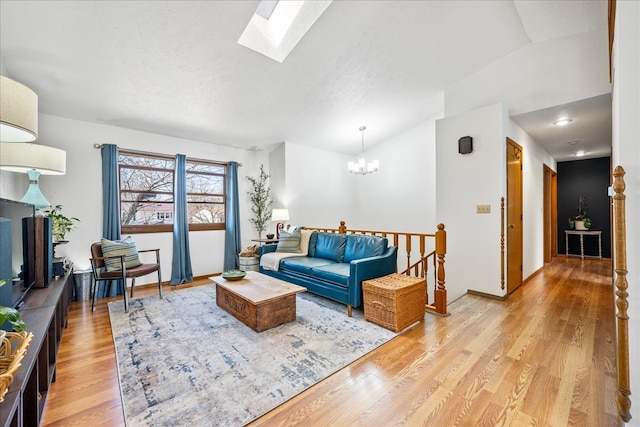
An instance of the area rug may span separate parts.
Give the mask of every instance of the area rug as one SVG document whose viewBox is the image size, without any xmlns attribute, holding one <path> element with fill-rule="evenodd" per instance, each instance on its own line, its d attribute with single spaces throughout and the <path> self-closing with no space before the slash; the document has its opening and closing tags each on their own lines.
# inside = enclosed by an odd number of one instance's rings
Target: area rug
<svg viewBox="0 0 640 427">
<path fill-rule="evenodd" d="M 297 294 L 297 320 L 260 333 L 254 331 L 218 307 L 215 300 L 215 286 L 202 286 L 165 293 L 163 300 L 156 296 L 131 300 L 129 313 L 125 313 L 122 301 L 108 303 L 117 359 L 118 369 L 126 423 L 130 426 L 243 426 L 393 338 L 397 334 L 364 320 L 362 312 L 355 310 L 352 319 L 347 316 L 345 306 L 308 293 Z"/>
</svg>

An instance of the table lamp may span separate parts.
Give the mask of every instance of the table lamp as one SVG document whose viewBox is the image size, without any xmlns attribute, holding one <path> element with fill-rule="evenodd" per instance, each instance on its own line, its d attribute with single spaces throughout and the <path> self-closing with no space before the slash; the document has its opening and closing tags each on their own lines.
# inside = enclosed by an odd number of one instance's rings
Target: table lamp
<svg viewBox="0 0 640 427">
<path fill-rule="evenodd" d="M 66 171 L 66 152 L 59 149 L 39 144 L 29 143 L 10 143 L 0 142 L 0 169 L 15 172 L 27 173 L 29 180 L 29 186 L 26 193 L 21 200 L 22 202 L 34 205 L 37 215 L 41 214 L 39 209 L 51 206 L 39 189 L 38 181 L 41 174 L 46 175 L 64 175 Z"/>
<path fill-rule="evenodd" d="M 272 209 L 272 221 L 280 221 L 276 225 L 276 237 L 278 240 L 280 236 L 280 232 L 284 227 L 284 221 L 289 221 L 289 214 L 288 209 Z"/>
</svg>

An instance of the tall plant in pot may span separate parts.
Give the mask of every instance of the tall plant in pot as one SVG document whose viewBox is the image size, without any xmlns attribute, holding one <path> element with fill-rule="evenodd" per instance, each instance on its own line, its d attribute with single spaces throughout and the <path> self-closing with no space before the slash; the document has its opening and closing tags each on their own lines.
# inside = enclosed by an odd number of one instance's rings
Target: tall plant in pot
<svg viewBox="0 0 640 427">
<path fill-rule="evenodd" d="M 248 193 L 251 204 L 252 217 L 249 220 L 258 234 L 258 238 L 262 239 L 263 232 L 267 229 L 271 216 L 271 207 L 273 203 L 270 192 L 270 188 L 268 184 L 269 175 L 264 170 L 264 166 L 260 164 L 260 171 L 257 177 L 248 176 L 246 177 L 251 185 L 250 189 Z"/>
<path fill-rule="evenodd" d="M 577 211 L 578 211 L 577 215 L 573 216 L 569 218 L 569 228 L 579 230 L 587 230 L 591 228 L 592 224 L 591 220 L 588 216 L 588 207 L 587 203 L 586 198 L 581 195 L 579 198 L 578 207 Z"/>
</svg>

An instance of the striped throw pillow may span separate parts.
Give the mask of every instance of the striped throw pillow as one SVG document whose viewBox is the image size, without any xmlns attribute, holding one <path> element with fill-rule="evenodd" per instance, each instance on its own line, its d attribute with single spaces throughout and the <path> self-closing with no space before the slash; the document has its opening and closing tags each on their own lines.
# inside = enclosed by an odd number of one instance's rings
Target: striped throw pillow
<svg viewBox="0 0 640 427">
<path fill-rule="evenodd" d="M 276 252 L 300 253 L 301 251 L 300 245 L 301 237 L 301 231 L 297 230 L 290 232 L 285 230 L 281 230 Z"/>
<path fill-rule="evenodd" d="M 142 265 L 139 259 L 138 252 L 135 243 L 131 237 L 132 236 L 128 236 L 121 240 L 113 241 L 105 239 L 101 239 L 103 257 L 125 255 L 124 259 L 126 268 L 133 268 Z M 112 259 L 105 259 L 106 270 L 110 272 L 115 271 L 119 271 L 121 266 L 119 259 L 116 258 Z"/>
</svg>

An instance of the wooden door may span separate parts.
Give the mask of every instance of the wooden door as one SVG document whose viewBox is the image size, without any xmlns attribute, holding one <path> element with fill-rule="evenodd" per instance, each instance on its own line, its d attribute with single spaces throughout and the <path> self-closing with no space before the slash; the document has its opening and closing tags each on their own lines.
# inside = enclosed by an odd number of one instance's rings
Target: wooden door
<svg viewBox="0 0 640 427">
<path fill-rule="evenodd" d="M 523 246 L 523 238 L 522 215 L 523 208 L 522 185 L 522 159 L 523 155 L 521 146 L 509 138 L 507 138 L 506 168 L 507 170 L 507 199 L 506 201 L 507 211 L 507 291 L 509 295 L 522 284 Z"/>
<path fill-rule="evenodd" d="M 551 262 L 553 256 L 557 256 L 557 173 L 546 165 L 543 165 L 543 226 L 544 240 L 543 247 L 545 263 Z"/>
</svg>

